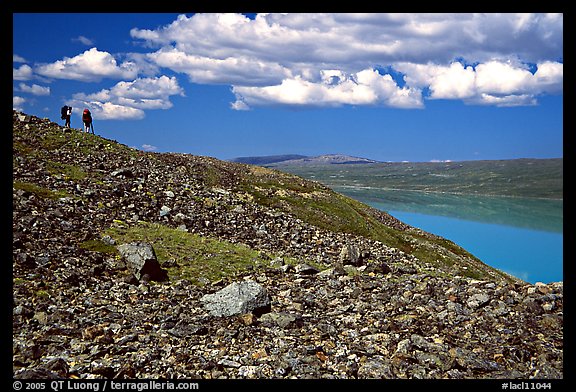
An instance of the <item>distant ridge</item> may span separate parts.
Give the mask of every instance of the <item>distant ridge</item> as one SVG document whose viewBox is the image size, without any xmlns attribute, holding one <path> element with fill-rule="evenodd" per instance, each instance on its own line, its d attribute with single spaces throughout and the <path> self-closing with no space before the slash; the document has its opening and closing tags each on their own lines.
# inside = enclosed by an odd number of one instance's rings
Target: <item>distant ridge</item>
<svg viewBox="0 0 576 392">
<path fill-rule="evenodd" d="M 294 154 L 289 154 L 287 155 L 260 156 L 246 157 L 240 157 L 232 159 L 231 162 L 258 165 L 266 165 L 275 163 L 301 159 L 308 158 L 307 156 Z"/>
<path fill-rule="evenodd" d="M 317 156 L 306 156 L 293 154 L 291 155 L 259 156 L 253 157 L 244 157 L 232 159 L 232 162 L 236 162 L 250 164 L 265 166 L 286 165 L 320 165 L 324 164 L 328 165 L 341 164 L 363 164 L 379 163 L 381 162 L 365 158 L 339 154 L 328 154 Z"/>
<path fill-rule="evenodd" d="M 383 162 L 366 165 L 346 165 L 344 172 L 342 165 L 322 164 L 322 162 L 296 164 L 304 160 L 296 160 L 272 164 L 268 167 L 319 181 L 330 187 L 367 187 L 375 189 L 391 189 L 415 191 L 478 195 L 509 196 L 528 198 L 563 199 L 563 158 L 520 158 L 503 160 L 480 160 L 441 162 Z"/>
</svg>

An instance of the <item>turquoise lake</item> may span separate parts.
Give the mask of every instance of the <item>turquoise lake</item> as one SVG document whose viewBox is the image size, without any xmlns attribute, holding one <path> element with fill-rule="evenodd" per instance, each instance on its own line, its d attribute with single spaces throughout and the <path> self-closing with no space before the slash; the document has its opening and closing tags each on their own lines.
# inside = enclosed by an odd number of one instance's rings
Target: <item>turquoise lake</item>
<svg viewBox="0 0 576 392">
<path fill-rule="evenodd" d="M 485 263 L 530 283 L 542 282 L 546 283 L 563 281 L 563 200 L 527 199 L 505 197 L 461 195 L 367 188 L 343 187 L 334 188 L 334 190 L 386 212 L 408 224 L 450 240 L 464 248 Z"/>
</svg>

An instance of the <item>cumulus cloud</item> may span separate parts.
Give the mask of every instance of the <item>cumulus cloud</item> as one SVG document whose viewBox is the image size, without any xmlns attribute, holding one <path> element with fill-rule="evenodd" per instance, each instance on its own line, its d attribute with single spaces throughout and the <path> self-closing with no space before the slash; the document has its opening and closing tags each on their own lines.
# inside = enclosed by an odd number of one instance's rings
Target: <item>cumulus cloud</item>
<svg viewBox="0 0 576 392">
<path fill-rule="evenodd" d="M 32 79 L 33 75 L 33 71 L 31 67 L 26 64 L 24 64 L 17 68 L 13 68 L 13 80 L 24 81 Z"/>
<path fill-rule="evenodd" d="M 146 116 L 142 109 L 121 105 L 110 102 L 89 101 L 86 106 L 90 108 L 94 119 L 103 120 L 108 120 L 112 119 L 121 120 L 130 119 L 137 120 L 142 119 Z"/>
<path fill-rule="evenodd" d="M 184 95 L 183 89 L 179 85 L 175 77 L 160 76 L 162 77 L 150 78 L 139 78 L 130 82 L 118 82 L 111 90 L 112 94 L 126 98 L 143 98 L 168 97 L 172 95 Z"/>
<path fill-rule="evenodd" d="M 395 67 L 405 75 L 406 84 L 423 88 L 428 86 L 430 90 L 429 99 L 462 99 L 469 104 L 485 104 L 503 106 L 533 105 L 537 103 L 537 96 L 543 94 L 553 94 L 562 92 L 563 72 L 563 64 L 549 61 L 535 65 L 536 71 L 532 72 L 525 64 L 509 61 L 504 62 L 493 60 L 473 66 L 464 65 L 459 62 L 454 62 L 447 66 L 432 64 L 399 63 Z"/>
<path fill-rule="evenodd" d="M 160 76 L 166 69 L 185 76 L 193 83 L 229 85 L 234 96 L 230 106 L 233 110 L 246 110 L 265 105 L 336 107 L 347 105 L 367 105 L 410 109 L 424 107 L 426 100 L 441 99 L 461 100 L 468 104 L 504 106 L 535 105 L 542 94 L 563 94 L 563 15 L 559 14 L 377 13 L 332 14 L 316 13 L 258 14 L 252 18 L 236 13 L 179 15 L 173 22 L 155 29 L 132 28 L 130 34 L 144 50 L 139 53 L 114 54 L 93 47 L 72 57 L 65 57 L 54 62 L 13 67 L 13 80 L 18 81 L 61 79 L 92 83 L 110 79 L 115 85 L 90 94 L 78 93 L 73 95 L 73 105 L 90 107 L 97 119 L 142 119 L 147 111 L 172 108 L 171 96 L 185 94 L 175 77 Z M 50 88 L 34 85 L 20 84 L 19 91 L 34 94 L 50 94 Z M 84 36 L 72 40 L 92 47 L 95 42 Z M 21 56 L 13 55 L 13 63 L 26 63 Z"/>
<path fill-rule="evenodd" d="M 119 82 L 110 89 L 104 89 L 92 94 L 78 93 L 73 95 L 73 99 L 71 103 L 73 107 L 89 107 L 93 113 L 94 117 L 103 120 L 114 119 L 118 120 L 133 119 L 140 119 L 144 118 L 144 110 L 168 109 L 172 107 L 170 100 L 170 96 L 177 95 L 184 96 L 184 91 L 179 85 L 175 77 L 169 77 L 164 76 L 153 78 L 139 78 L 130 82 L 123 81 Z"/>
<path fill-rule="evenodd" d="M 249 57 L 276 62 L 280 64 L 317 63 L 346 65 L 357 64 L 390 63 L 400 61 L 423 63 L 432 60 L 445 62 L 457 57 L 472 57 L 481 62 L 497 56 L 509 57 L 520 52 L 526 61 L 534 62 L 546 58 L 562 56 L 562 38 L 563 30 L 561 14 L 444 14 L 440 13 L 374 14 L 291 14 L 259 14 L 252 20 L 245 16 L 237 14 L 197 14 L 190 17 L 182 15 L 169 25 L 154 30 L 132 29 L 131 34 L 134 38 L 141 39 L 151 46 L 172 47 L 181 52 L 210 58 Z"/>
<path fill-rule="evenodd" d="M 33 95 L 41 96 L 45 96 L 50 95 L 50 87 L 46 87 L 37 85 L 38 84 L 33 84 L 29 86 L 24 83 L 20 83 L 19 86 L 19 91 L 32 94 Z"/>
<path fill-rule="evenodd" d="M 520 106 L 532 106 L 537 104 L 537 100 L 534 96 L 526 94 L 514 95 L 508 95 L 502 96 L 485 93 L 483 93 L 475 100 L 469 101 L 481 105 L 491 105 L 503 107 Z"/>
<path fill-rule="evenodd" d="M 291 76 L 291 71 L 282 65 L 257 58 L 252 58 L 232 55 L 222 59 L 186 53 L 174 48 L 164 48 L 148 55 L 149 59 L 158 65 L 188 75 L 191 81 L 200 84 L 224 84 L 265 85 L 281 81 L 285 77 Z"/>
<path fill-rule="evenodd" d="M 22 111 L 23 111 L 23 107 L 24 103 L 26 103 L 27 100 L 25 98 L 18 96 L 13 96 L 13 110 Z"/>
<path fill-rule="evenodd" d="M 475 94 L 475 73 L 473 67 L 469 66 L 465 66 L 458 62 L 455 62 L 447 66 L 434 64 L 397 63 L 395 67 L 398 71 L 403 73 L 406 84 L 422 88 L 429 87 L 430 91 L 430 98 L 458 99 L 469 98 Z"/>
<path fill-rule="evenodd" d="M 13 55 L 13 62 L 16 62 L 23 63 L 27 61 L 21 56 L 14 54 Z"/>
<path fill-rule="evenodd" d="M 562 92 L 563 14 L 418 14 L 290 14 L 258 14 L 252 19 L 240 14 L 196 14 L 192 16 L 181 15 L 171 24 L 153 30 L 133 28 L 131 36 L 158 50 L 148 54 L 148 59 L 158 66 L 186 74 L 193 82 L 211 84 L 230 84 L 237 100 L 230 105 L 235 110 L 245 110 L 253 106 L 273 104 L 327 106 L 354 105 L 380 105 L 396 107 L 423 107 L 423 99 L 462 99 L 469 103 L 504 105 L 517 104 L 533 104 L 538 94 Z M 381 75 L 376 70 L 385 67 L 398 73 Z"/>
<path fill-rule="evenodd" d="M 405 88 L 399 88 L 390 75 L 381 75 L 376 71 L 368 69 L 352 75 L 347 75 L 337 70 L 325 70 L 320 73 L 320 80 L 315 82 L 306 80 L 299 77 L 283 80 L 279 85 L 260 87 L 247 87 L 237 86 L 232 89 L 238 100 L 232 106 L 237 109 L 245 109 L 253 105 L 278 104 L 301 106 L 341 106 L 345 104 L 352 105 L 375 105 L 382 104 L 393 107 L 404 108 L 416 108 L 422 106 L 420 90 Z"/>
<path fill-rule="evenodd" d="M 45 64 L 41 64 L 35 67 L 35 72 L 40 75 L 47 77 L 59 79 L 75 80 L 89 82 L 98 82 L 105 78 L 120 79 L 132 79 L 138 76 L 138 68 L 134 62 L 128 61 L 118 64 L 117 60 L 109 53 L 104 51 L 100 51 L 96 48 L 92 48 L 72 58 L 66 57 L 53 63 Z"/>
</svg>

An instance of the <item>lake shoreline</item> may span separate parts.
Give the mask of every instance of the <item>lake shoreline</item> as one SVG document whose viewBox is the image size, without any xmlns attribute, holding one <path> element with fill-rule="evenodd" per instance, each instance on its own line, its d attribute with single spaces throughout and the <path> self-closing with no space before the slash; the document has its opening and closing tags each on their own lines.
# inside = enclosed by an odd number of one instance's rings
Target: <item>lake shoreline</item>
<svg viewBox="0 0 576 392">
<path fill-rule="evenodd" d="M 476 193 L 454 192 L 439 191 L 429 190 L 407 189 L 403 188 L 381 187 L 363 186 L 355 186 L 339 185 L 337 186 L 331 186 L 332 190 L 338 191 L 338 188 L 347 189 L 372 190 L 395 191 L 411 192 L 426 193 L 447 195 L 466 196 L 477 196 L 488 197 L 503 198 L 535 200 L 544 200 L 563 201 L 563 198 L 532 197 L 509 195 L 496 194 Z"/>
</svg>

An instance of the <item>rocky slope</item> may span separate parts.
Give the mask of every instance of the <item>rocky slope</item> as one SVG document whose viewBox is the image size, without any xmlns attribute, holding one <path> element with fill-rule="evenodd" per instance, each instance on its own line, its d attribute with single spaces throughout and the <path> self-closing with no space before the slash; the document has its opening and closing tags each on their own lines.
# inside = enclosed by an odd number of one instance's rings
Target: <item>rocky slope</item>
<svg viewBox="0 0 576 392">
<path fill-rule="evenodd" d="M 16 378 L 349 378 L 563 378 L 563 283 L 530 285 L 492 269 L 448 241 L 408 226 L 392 217 L 337 194 L 322 185 L 268 169 L 184 154 L 143 153 L 107 139 L 59 126 L 49 120 L 13 112 L 13 371 Z M 150 244 L 167 279 L 155 279 L 147 273 L 135 273 L 129 257 L 119 251 L 126 244 Z M 267 307 L 241 307 L 219 291 L 243 282 L 263 289 Z M 206 306 L 207 298 L 218 300 L 217 309 L 242 309 L 217 315 Z"/>
</svg>

